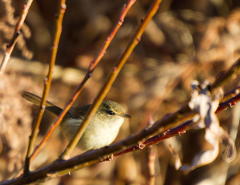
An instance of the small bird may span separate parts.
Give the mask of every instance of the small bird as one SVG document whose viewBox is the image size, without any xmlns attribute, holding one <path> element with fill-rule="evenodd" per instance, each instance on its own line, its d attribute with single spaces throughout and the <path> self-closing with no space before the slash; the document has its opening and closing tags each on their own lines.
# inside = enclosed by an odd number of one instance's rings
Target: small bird
<svg viewBox="0 0 240 185">
<path fill-rule="evenodd" d="M 89 124 L 81 138 L 78 144 L 81 149 L 86 150 L 97 149 L 106 146 L 110 144 L 114 141 L 117 136 L 120 129 L 126 118 L 130 118 L 130 115 L 126 113 L 126 109 L 120 104 L 116 102 L 109 100 L 105 100 L 100 106 L 98 110 L 91 120 Z M 75 134 L 81 124 L 89 109 L 91 105 L 86 105 L 81 107 L 75 107 L 71 108 L 65 116 L 61 125 L 61 129 L 63 134 L 66 138 L 71 139 Z M 29 92 L 23 91 L 23 97 L 27 100 L 35 104 L 36 105 L 40 105 L 41 98 L 38 96 Z M 46 109 L 56 115 L 58 115 L 62 112 L 61 108 L 48 101 L 46 103 Z"/>
</svg>

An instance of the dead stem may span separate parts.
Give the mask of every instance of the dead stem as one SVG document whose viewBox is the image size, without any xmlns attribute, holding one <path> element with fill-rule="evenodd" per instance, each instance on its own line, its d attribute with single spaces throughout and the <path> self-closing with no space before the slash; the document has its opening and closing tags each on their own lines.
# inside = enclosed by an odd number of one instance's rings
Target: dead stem
<svg viewBox="0 0 240 185">
<path fill-rule="evenodd" d="M 25 20 L 29 10 L 33 1 L 34 0 L 28 0 L 23 6 L 23 8 L 21 14 L 15 27 L 15 30 L 12 38 L 8 44 L 5 50 L 3 58 L 0 65 L 0 73 L 2 73 L 4 72 L 11 55 L 12 52 L 18 39 L 21 32 L 21 29 Z"/>
</svg>

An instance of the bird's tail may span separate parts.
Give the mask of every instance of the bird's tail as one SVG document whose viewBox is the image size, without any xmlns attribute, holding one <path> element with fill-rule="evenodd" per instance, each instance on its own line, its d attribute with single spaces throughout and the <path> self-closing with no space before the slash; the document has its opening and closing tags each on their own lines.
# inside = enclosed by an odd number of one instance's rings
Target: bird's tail
<svg viewBox="0 0 240 185">
<path fill-rule="evenodd" d="M 36 105 L 40 106 L 41 98 L 38 96 L 32 93 L 25 91 L 24 91 L 22 95 L 25 99 L 31 102 Z M 54 104 L 48 101 L 46 103 L 47 108 L 49 106 L 56 106 Z"/>
<path fill-rule="evenodd" d="M 40 106 L 41 98 L 38 96 L 32 93 L 25 91 L 24 91 L 22 95 L 23 97 L 24 98 L 29 101 L 38 106 Z M 62 111 L 63 110 L 59 107 L 48 101 L 46 103 L 46 110 L 47 110 L 57 115 L 59 115 Z"/>
</svg>

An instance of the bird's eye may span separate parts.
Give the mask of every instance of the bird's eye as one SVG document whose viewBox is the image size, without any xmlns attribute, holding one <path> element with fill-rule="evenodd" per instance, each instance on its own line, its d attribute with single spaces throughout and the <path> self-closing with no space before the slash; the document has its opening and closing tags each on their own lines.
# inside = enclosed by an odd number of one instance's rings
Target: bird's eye
<svg viewBox="0 0 240 185">
<path fill-rule="evenodd" d="M 114 112 L 110 110 L 105 111 L 110 115 L 115 115 L 115 112 Z"/>
</svg>

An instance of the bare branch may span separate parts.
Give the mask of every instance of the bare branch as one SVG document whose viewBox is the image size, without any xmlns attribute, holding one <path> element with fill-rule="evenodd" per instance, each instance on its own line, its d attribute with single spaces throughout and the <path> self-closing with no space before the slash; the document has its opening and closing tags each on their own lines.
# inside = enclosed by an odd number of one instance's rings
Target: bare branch
<svg viewBox="0 0 240 185">
<path fill-rule="evenodd" d="M 25 20 L 29 10 L 33 1 L 34 0 L 29 0 L 23 5 L 23 9 L 17 23 L 15 27 L 15 30 L 12 38 L 8 44 L 5 50 L 3 58 L 0 65 L 0 73 L 3 73 L 5 69 L 10 58 L 12 52 L 18 39 L 21 32 L 21 29 Z"/>
<path fill-rule="evenodd" d="M 126 15 L 130 8 L 133 4 L 136 1 L 134 0 L 129 0 L 128 2 L 123 8 L 118 21 L 111 32 L 107 38 L 103 47 L 98 54 L 95 60 L 93 61 L 92 61 L 84 78 L 79 85 L 74 93 L 72 98 L 69 101 L 64 108 L 62 112 L 58 117 L 55 122 L 54 122 L 46 135 L 34 151 L 30 158 L 30 160 L 31 160 L 37 156 L 41 149 L 47 141 L 51 135 L 57 127 L 59 125 L 66 114 L 70 109 L 81 93 L 86 83 L 91 76 L 91 75 L 94 71 L 97 65 L 100 61 L 105 53 L 110 44 L 112 40 L 115 36 L 120 27 L 122 22 L 123 22 Z"/>
<path fill-rule="evenodd" d="M 165 122 L 170 123 L 168 119 L 172 120 L 171 115 L 169 117 L 158 121 L 154 123 L 152 127 L 145 129 L 138 134 L 129 137 L 112 145 L 95 150 L 86 152 L 68 160 L 58 160 L 38 170 L 30 172 L 26 175 L 23 175 L 14 179 L 3 181 L 0 185 L 21 185 L 28 184 L 32 182 L 54 176 L 54 174 L 63 175 L 76 170 L 96 163 L 103 162 L 104 156 L 107 161 L 109 155 L 113 154 L 113 156 L 118 156 L 130 152 L 137 150 L 142 150 L 146 146 L 152 145 L 157 143 L 167 138 L 184 133 L 191 128 L 192 120 L 187 121 L 174 128 L 169 129 L 165 130 L 164 128 Z M 224 102 L 220 104 L 217 110 L 225 110 L 221 106 L 230 107 Z M 160 130 L 159 134 L 151 137 L 145 141 L 141 142 L 144 138 L 147 138 L 155 133 L 159 131 Z M 235 95 L 240 97 L 240 94 Z M 116 152 L 120 150 L 122 152 Z M 130 145 L 136 144 L 133 146 Z M 132 147 L 127 148 L 128 146 Z M 229 100 L 225 101 L 228 102 Z M 240 101 L 240 99 L 237 100 Z"/>
<path fill-rule="evenodd" d="M 51 51 L 51 56 L 49 62 L 49 66 L 48 73 L 45 80 L 44 81 L 44 87 L 42 95 L 42 97 L 40 105 L 40 109 L 38 113 L 36 121 L 30 137 L 29 143 L 26 156 L 24 168 L 24 173 L 28 173 L 30 164 L 30 156 L 33 150 L 34 145 L 38 134 L 39 132 L 39 127 L 45 110 L 45 106 L 50 89 L 52 80 L 52 76 L 55 64 L 58 48 L 62 30 L 62 23 L 64 15 L 66 8 L 66 0 L 61 0 L 59 3 L 58 15 L 55 21 L 55 31 L 53 43 Z"/>
<path fill-rule="evenodd" d="M 76 146 L 88 125 L 92 116 L 95 114 L 99 107 L 109 91 L 110 91 L 112 85 L 125 64 L 136 46 L 139 42 L 144 31 L 146 27 L 152 18 L 156 13 L 158 9 L 161 2 L 161 0 L 155 0 L 143 21 L 139 27 L 132 40 L 123 54 L 117 64 L 114 68 L 107 81 L 102 88 L 91 106 L 89 111 L 78 129 L 77 133 L 74 137 L 70 142 L 66 149 L 61 156 L 61 158 L 65 159 L 69 157 L 70 154 Z"/>
</svg>

